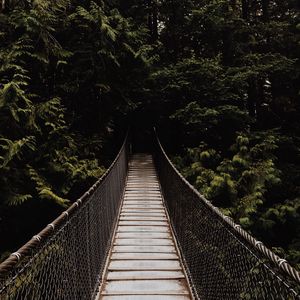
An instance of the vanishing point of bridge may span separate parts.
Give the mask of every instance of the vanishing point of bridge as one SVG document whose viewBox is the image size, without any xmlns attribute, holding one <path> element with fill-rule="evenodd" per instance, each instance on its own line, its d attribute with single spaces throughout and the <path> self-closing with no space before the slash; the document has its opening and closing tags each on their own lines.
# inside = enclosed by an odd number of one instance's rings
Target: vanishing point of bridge
<svg viewBox="0 0 300 300">
<path fill-rule="evenodd" d="M 284 260 L 280 258 L 223 214 L 189 184 L 175 168 L 164 151 L 157 137 L 154 142 L 156 147 L 151 155 L 130 153 L 130 139 L 127 137 L 116 159 L 104 175 L 80 198 L 67 210 L 6 260 L 0 266 L 0 300 L 53 300 L 99 299 L 108 300 L 179 300 L 198 299 L 209 300 L 262 299 L 287 300 L 300 299 L 300 274 Z"/>
</svg>

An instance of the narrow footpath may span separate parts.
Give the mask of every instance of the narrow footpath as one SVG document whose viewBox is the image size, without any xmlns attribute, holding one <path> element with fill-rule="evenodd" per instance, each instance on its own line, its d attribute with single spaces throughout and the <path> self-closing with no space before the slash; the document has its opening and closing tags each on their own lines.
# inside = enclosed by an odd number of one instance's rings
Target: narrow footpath
<svg viewBox="0 0 300 300">
<path fill-rule="evenodd" d="M 183 268 L 176 248 L 164 205 L 156 172 L 151 155 L 143 154 L 135 154 L 130 163 L 128 177 L 124 198 L 111 253 L 105 274 L 105 280 L 102 286 L 99 300 L 191 300 L 190 292 Z"/>
</svg>

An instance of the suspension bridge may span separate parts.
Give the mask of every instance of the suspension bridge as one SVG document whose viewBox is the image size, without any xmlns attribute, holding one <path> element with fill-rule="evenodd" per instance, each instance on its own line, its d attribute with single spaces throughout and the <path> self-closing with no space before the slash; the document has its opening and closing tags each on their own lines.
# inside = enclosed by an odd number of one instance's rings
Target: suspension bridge
<svg viewBox="0 0 300 300">
<path fill-rule="evenodd" d="M 154 141 L 155 149 L 152 154 L 131 154 L 130 140 L 127 136 L 119 153 L 107 172 L 80 198 L 50 224 L 2 263 L 0 267 L 0 299 L 34 300 L 69 299 L 125 300 L 130 299 L 177 300 L 200 299 L 204 300 L 265 299 L 276 299 L 287 300 L 300 299 L 300 274 L 284 260 L 280 258 L 230 219 L 224 215 L 188 183 L 176 169 L 166 154 L 157 136 Z"/>
</svg>

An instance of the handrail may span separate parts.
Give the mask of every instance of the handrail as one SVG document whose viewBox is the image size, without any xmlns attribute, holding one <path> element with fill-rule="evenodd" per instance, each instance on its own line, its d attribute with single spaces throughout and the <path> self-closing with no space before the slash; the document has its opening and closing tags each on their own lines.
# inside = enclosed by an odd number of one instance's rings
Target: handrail
<svg viewBox="0 0 300 300">
<path fill-rule="evenodd" d="M 30 240 L 15 252 L 10 255 L 7 259 L 0 264 L 0 274 L 7 272 L 17 264 L 22 258 L 28 254 L 28 252 L 33 250 L 36 246 L 42 242 L 42 240 L 52 235 L 59 226 L 63 225 L 71 215 L 82 205 L 101 183 L 107 176 L 111 170 L 114 166 L 127 142 L 128 134 L 127 133 L 121 148 L 118 153 L 116 157 L 110 166 L 102 176 L 77 200 L 66 210 L 63 212 L 54 220 L 43 229 L 37 234 L 33 236 L 31 240 Z"/>
<path fill-rule="evenodd" d="M 237 234 L 242 240 L 251 245 L 251 248 L 256 249 L 261 256 L 261 258 L 272 261 L 276 266 L 282 273 L 286 277 L 291 279 L 295 285 L 300 286 L 300 273 L 294 268 L 284 259 L 281 258 L 265 246 L 262 242 L 257 240 L 250 234 L 241 228 L 241 226 L 235 223 L 232 218 L 226 216 L 216 207 L 208 200 L 202 195 L 199 192 L 195 187 L 190 184 L 176 168 L 166 153 L 159 139 L 156 129 L 154 128 L 155 135 L 157 144 L 162 155 L 172 169 L 178 177 L 190 191 L 192 193 L 214 214 L 223 222 L 228 225 L 231 230 Z"/>
<path fill-rule="evenodd" d="M 30 240 L 15 252 L 10 255 L 7 259 L 0 264 L 0 283 L 16 268 L 24 261 L 28 260 L 28 257 L 34 257 L 35 253 L 44 245 L 56 234 L 60 231 L 62 227 L 66 226 L 70 219 L 80 211 L 82 207 L 88 204 L 90 200 L 103 184 L 105 184 L 107 178 L 117 166 L 121 156 L 123 160 L 127 160 L 122 164 L 126 164 L 126 170 L 118 170 L 116 171 L 120 181 L 119 185 L 121 188 L 124 172 L 127 172 L 128 156 L 128 131 L 125 138 L 125 139 L 116 157 L 110 166 L 102 176 L 91 187 L 66 210 L 60 214 L 60 215 L 37 234 L 33 236 Z M 0 286 L 0 299 L 1 297 L 1 290 L 6 287 Z"/>
</svg>

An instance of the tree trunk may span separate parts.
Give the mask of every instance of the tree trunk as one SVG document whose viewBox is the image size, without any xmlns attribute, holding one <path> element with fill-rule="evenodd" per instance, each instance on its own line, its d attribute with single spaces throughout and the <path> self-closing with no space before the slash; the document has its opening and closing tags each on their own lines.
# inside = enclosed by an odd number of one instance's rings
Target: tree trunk
<svg viewBox="0 0 300 300">
<path fill-rule="evenodd" d="M 0 12 L 3 12 L 5 10 L 5 6 L 6 2 L 5 0 L 1 0 L 0 5 Z"/>
<path fill-rule="evenodd" d="M 249 0 L 242 0 L 242 18 L 246 20 L 249 20 Z"/>
<path fill-rule="evenodd" d="M 250 81 L 249 79 L 248 95 L 247 102 L 247 106 L 249 114 L 252 117 L 256 117 L 256 100 L 258 95 L 257 90 L 256 82 L 255 79 L 251 79 Z"/>
<path fill-rule="evenodd" d="M 225 24 L 223 30 L 223 34 L 222 41 L 223 45 L 222 46 L 222 50 L 223 64 L 227 66 L 230 65 L 231 65 L 233 58 L 233 41 L 232 30 L 228 24 Z M 230 9 L 230 5 L 228 4 L 224 6 L 224 14 L 226 17 L 229 13 Z"/>
<path fill-rule="evenodd" d="M 152 18 L 152 0 L 148 0 L 147 2 L 148 14 L 148 28 L 150 32 L 150 36 L 152 36 L 152 21 L 153 23 Z"/>
<path fill-rule="evenodd" d="M 261 80 L 257 80 L 257 91 L 256 106 L 256 110 L 257 120 L 259 121 L 263 121 L 262 107 L 263 107 L 265 100 L 265 92 L 264 85 L 265 79 L 259 79 Z"/>
<path fill-rule="evenodd" d="M 152 7 L 152 41 L 155 42 L 158 38 L 158 11 L 157 0 L 153 0 Z"/>
<path fill-rule="evenodd" d="M 231 0 L 230 2 L 231 6 L 234 11 L 237 9 L 237 0 Z"/>
<path fill-rule="evenodd" d="M 157 0 L 148 0 L 147 4 L 148 8 L 148 26 L 150 33 L 150 42 L 155 42 L 158 38 L 158 13 Z"/>
<path fill-rule="evenodd" d="M 261 3 L 262 7 L 263 19 L 264 22 L 268 22 L 269 20 L 269 4 L 270 0 L 262 0 Z"/>
</svg>

